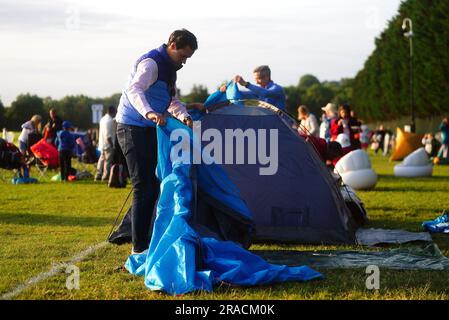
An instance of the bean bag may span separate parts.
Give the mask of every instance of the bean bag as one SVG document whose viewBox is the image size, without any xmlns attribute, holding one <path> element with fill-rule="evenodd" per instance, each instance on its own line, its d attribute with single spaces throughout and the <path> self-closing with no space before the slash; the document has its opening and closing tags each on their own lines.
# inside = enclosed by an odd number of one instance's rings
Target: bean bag
<svg viewBox="0 0 449 320">
<path fill-rule="evenodd" d="M 369 159 L 368 155 L 365 151 L 361 150 L 355 150 L 347 154 L 338 161 L 335 166 L 335 171 L 341 176 L 344 183 L 349 186 L 356 190 L 365 189 L 373 189 L 377 182 L 377 175 L 371 167 L 371 163 Z"/>
<path fill-rule="evenodd" d="M 406 157 L 401 164 L 396 165 L 394 168 L 394 175 L 400 177 L 423 177 L 432 175 L 433 167 L 429 162 L 430 160 L 424 148 L 423 147 L 416 150 Z"/>
<path fill-rule="evenodd" d="M 415 150 L 422 146 L 422 139 L 424 135 L 420 134 L 416 134 L 403 131 L 401 128 L 397 128 L 396 146 L 394 151 L 390 159 L 392 161 L 399 161 L 403 159 Z"/>
<path fill-rule="evenodd" d="M 433 169 L 432 165 L 420 166 L 405 166 L 401 164 L 394 166 L 394 175 L 398 177 L 422 177 L 431 176 L 432 174 Z"/>
</svg>

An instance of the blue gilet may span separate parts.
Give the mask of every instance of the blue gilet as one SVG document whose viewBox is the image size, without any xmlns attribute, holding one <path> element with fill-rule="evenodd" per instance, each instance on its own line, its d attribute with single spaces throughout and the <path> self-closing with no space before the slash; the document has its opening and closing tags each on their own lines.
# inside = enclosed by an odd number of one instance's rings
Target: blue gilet
<svg viewBox="0 0 449 320">
<path fill-rule="evenodd" d="M 179 70 L 173 63 L 167 53 L 167 47 L 165 44 L 141 56 L 136 62 L 130 75 L 125 89 L 122 93 L 119 104 L 116 117 L 116 121 L 123 124 L 144 127 L 155 127 L 155 123 L 153 121 L 145 119 L 133 106 L 127 95 L 127 90 L 137 70 L 138 64 L 144 60 L 150 58 L 156 62 L 158 69 L 158 76 L 156 82 L 149 87 L 144 93 L 146 99 L 154 111 L 158 113 L 164 113 L 170 105 L 172 97 L 175 95 L 176 71 Z"/>
</svg>

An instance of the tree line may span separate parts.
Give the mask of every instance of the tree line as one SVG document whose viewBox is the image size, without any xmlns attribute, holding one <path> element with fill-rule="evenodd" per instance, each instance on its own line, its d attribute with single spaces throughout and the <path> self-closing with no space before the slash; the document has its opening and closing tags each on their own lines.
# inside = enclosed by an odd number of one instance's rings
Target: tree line
<svg viewBox="0 0 449 320">
<path fill-rule="evenodd" d="M 67 96 L 59 100 L 48 97 L 43 98 L 38 96 L 27 93 L 19 95 L 12 103 L 10 107 L 5 109 L 0 99 L 0 128 L 6 127 L 9 130 L 20 130 L 21 125 L 28 120 L 35 114 L 41 115 L 45 124 L 48 119 L 48 110 L 55 109 L 57 113 L 62 119 L 69 120 L 77 127 L 81 129 L 93 128 L 91 108 L 91 104 L 99 103 L 104 105 L 104 113 L 109 105 L 118 106 L 120 98 L 120 93 L 114 94 L 108 97 L 102 98 L 94 98 L 83 95 Z M 287 100 L 287 109 L 292 115 L 297 116 L 297 109 L 300 104 L 306 104 L 313 113 L 320 114 L 321 108 L 331 101 L 341 103 L 350 101 L 352 94 L 351 83 L 352 79 L 344 79 L 340 81 L 327 81 L 321 82 L 314 76 L 309 74 L 301 77 L 297 85 L 284 87 Z M 190 92 L 184 95 L 180 93 L 181 101 L 186 103 L 193 102 L 204 102 L 210 93 L 205 85 L 194 85 Z"/>
<path fill-rule="evenodd" d="M 404 37 L 402 26 L 404 18 L 410 18 L 413 23 L 413 86 L 416 117 L 426 117 L 436 114 L 440 114 L 449 110 L 449 45 L 449 1 L 429 0 L 408 0 L 401 3 L 398 14 L 389 22 L 388 26 L 375 41 L 375 49 L 365 62 L 363 69 L 359 71 L 353 82 L 353 96 L 352 102 L 360 115 L 370 120 L 378 120 L 395 119 L 402 116 L 411 114 L 410 99 L 410 48 L 408 39 Z"/>
</svg>

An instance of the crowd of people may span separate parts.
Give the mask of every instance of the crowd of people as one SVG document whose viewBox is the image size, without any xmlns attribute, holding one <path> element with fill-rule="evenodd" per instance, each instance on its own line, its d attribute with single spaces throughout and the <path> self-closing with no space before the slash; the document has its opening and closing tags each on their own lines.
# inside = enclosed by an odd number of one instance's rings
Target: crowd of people
<svg viewBox="0 0 449 320">
<path fill-rule="evenodd" d="M 43 126 L 43 117 L 37 114 L 32 116 L 31 119 L 22 124 L 22 129 L 18 138 L 19 150 L 21 154 L 21 159 L 23 169 L 28 172 L 30 166 L 37 163 L 41 160 L 46 161 L 38 156 L 36 152 L 33 152 L 32 147 L 39 144 L 45 150 L 52 149 L 57 150 L 58 157 L 56 166 L 60 168 L 60 181 L 66 181 L 70 180 L 70 176 L 74 176 L 76 171 L 72 166 L 72 157 L 79 156 L 80 160 L 89 163 L 97 163 L 96 148 L 96 142 L 92 136 L 92 130 L 88 130 L 86 134 L 77 133 L 73 124 L 69 121 L 63 121 L 57 114 L 56 109 L 50 109 L 48 113 L 48 122 Z M 82 154 L 76 154 L 77 146 L 81 149 Z M 49 154 L 56 154 L 56 152 L 49 152 Z"/>
</svg>

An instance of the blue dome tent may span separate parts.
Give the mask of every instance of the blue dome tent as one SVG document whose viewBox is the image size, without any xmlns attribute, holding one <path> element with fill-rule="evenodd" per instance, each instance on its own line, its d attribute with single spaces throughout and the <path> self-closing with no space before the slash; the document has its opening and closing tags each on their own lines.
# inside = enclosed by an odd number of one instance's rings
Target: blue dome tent
<svg viewBox="0 0 449 320">
<path fill-rule="evenodd" d="M 158 176 L 161 181 L 161 194 L 158 202 L 148 255 L 131 255 L 126 263 L 126 267 L 131 273 L 145 276 L 145 283 L 151 290 L 162 290 L 172 294 L 178 294 L 198 290 L 211 290 L 214 284 L 224 282 L 239 285 L 251 285 L 285 281 L 303 281 L 321 277 L 319 273 L 307 267 L 291 267 L 271 265 L 259 257 L 245 250 L 255 241 L 268 241 L 325 244 L 354 244 L 356 225 L 340 193 L 338 186 L 312 146 L 299 136 L 295 128 L 297 122 L 285 112 L 263 102 L 252 100 L 241 101 L 216 93 L 206 103 L 206 112 L 197 112 L 191 116 L 197 120 L 193 131 L 173 119 L 169 119 L 166 126 L 158 127 Z M 189 132 L 190 143 L 197 146 L 200 151 L 205 149 L 210 141 L 196 138 L 194 133 L 198 124 L 205 133 L 209 128 L 224 137 L 230 131 L 252 129 L 256 132 L 275 130 L 277 134 L 277 149 L 276 170 L 268 175 L 260 174 L 264 169 L 269 170 L 267 162 L 256 161 L 249 164 L 226 162 L 206 164 L 203 159 L 200 163 L 184 164 L 170 159 L 170 153 L 175 143 L 169 139 L 172 132 L 182 128 Z M 129 211 L 117 230 L 109 237 L 109 241 L 119 244 L 131 241 Z M 244 159 L 248 160 L 255 149 L 257 154 L 270 153 L 271 146 L 260 153 L 262 145 L 245 148 Z M 221 145 L 223 160 L 232 149 L 234 161 L 238 151 L 227 141 Z M 262 135 L 262 140 L 268 140 L 272 137 Z M 175 270 L 166 270 L 170 266 L 176 265 Z"/>
</svg>

